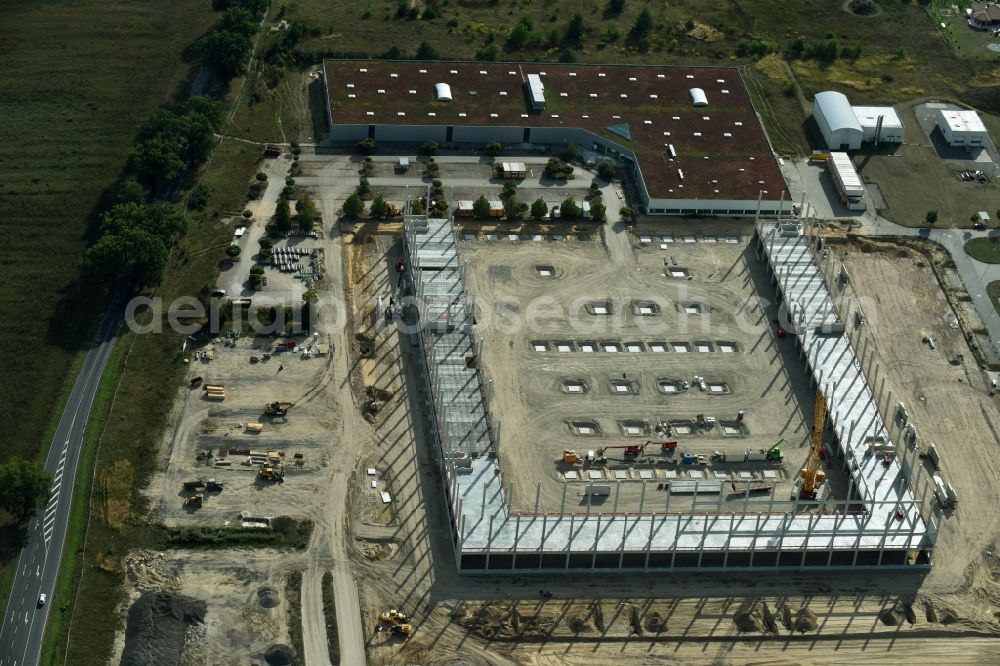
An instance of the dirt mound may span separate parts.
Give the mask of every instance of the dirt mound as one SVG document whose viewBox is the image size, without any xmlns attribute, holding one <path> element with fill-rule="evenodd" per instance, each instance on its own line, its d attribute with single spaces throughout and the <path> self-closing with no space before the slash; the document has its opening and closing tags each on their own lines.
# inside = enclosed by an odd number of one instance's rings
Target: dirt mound
<svg viewBox="0 0 1000 666">
<path fill-rule="evenodd" d="M 257 592 L 259 604 L 264 608 L 274 608 L 280 604 L 280 596 L 277 590 L 271 586 L 266 585 L 259 588 Z"/>
<path fill-rule="evenodd" d="M 898 626 L 904 621 L 905 615 L 903 607 L 901 603 L 898 601 L 890 607 L 883 609 L 878 616 L 880 621 L 887 626 Z"/>
<path fill-rule="evenodd" d="M 128 614 L 124 648 L 120 664 L 124 666 L 175 666 L 180 663 L 184 645 L 185 631 L 189 626 L 203 624 L 206 612 L 206 603 L 186 596 L 163 591 L 144 592 L 131 607 Z"/>
<path fill-rule="evenodd" d="M 646 631 L 653 633 L 660 633 L 667 630 L 667 626 L 665 618 L 659 613 L 654 611 L 646 615 L 644 619 L 644 627 Z"/>
<path fill-rule="evenodd" d="M 743 606 L 733 615 L 733 621 L 740 632 L 762 632 L 765 626 L 762 615 L 760 604 L 756 601 Z"/>
<path fill-rule="evenodd" d="M 817 615 L 807 608 L 801 608 L 796 615 L 794 623 L 794 628 L 801 633 L 804 633 L 808 631 L 815 631 L 818 627 Z"/>
<path fill-rule="evenodd" d="M 948 625 L 958 621 L 960 619 L 956 612 L 951 609 L 946 607 L 938 610 L 938 621 L 942 624 Z"/>
<path fill-rule="evenodd" d="M 295 661 L 297 654 L 295 650 L 288 645 L 280 644 L 275 644 L 268 648 L 264 654 L 265 661 L 272 666 L 287 666 Z"/>
</svg>

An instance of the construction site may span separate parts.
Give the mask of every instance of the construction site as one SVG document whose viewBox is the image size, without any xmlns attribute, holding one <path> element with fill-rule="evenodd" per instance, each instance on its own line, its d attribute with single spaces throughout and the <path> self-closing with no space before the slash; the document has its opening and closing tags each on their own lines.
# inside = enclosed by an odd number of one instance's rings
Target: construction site
<svg viewBox="0 0 1000 666">
<path fill-rule="evenodd" d="M 166 463 L 149 488 L 150 520 L 174 528 L 275 530 L 291 519 L 311 522 L 306 548 L 170 549 L 162 553 L 129 553 L 130 605 L 166 623 L 160 645 L 191 663 L 338 663 L 328 645 L 339 644 L 340 663 L 604 663 L 625 657 L 648 661 L 665 641 L 683 662 L 756 660 L 762 641 L 777 641 L 790 661 L 842 662 L 844 646 L 860 647 L 865 658 L 904 654 L 975 661 L 991 653 L 1000 611 L 1000 527 L 994 519 L 961 520 L 970 501 L 996 503 L 996 410 L 954 311 L 932 270 L 942 259 L 924 247 L 871 242 L 797 216 L 790 201 L 755 221 L 639 219 L 633 226 L 615 222 L 625 201 L 617 183 L 599 184 L 611 223 L 428 218 L 409 207 L 428 187 L 419 173 L 398 173 L 399 156 L 375 156 L 370 185 L 405 215 L 382 221 L 335 221 L 337 211 L 359 183 L 359 158 L 306 151 L 296 181 L 314 196 L 325 220 L 315 245 L 324 277 L 313 284 L 319 303 L 309 330 L 289 336 L 222 332 L 186 351 L 191 365 L 159 450 Z M 444 196 L 452 201 L 502 194 L 491 157 L 438 156 Z M 518 197 L 556 202 L 585 195 L 594 171 L 577 164 L 575 181 L 550 183 L 540 175 L 544 157 L 525 156 Z M 135 655 L 134 639 L 149 628 L 136 622 L 120 633 L 120 655 Z M 336 624 L 324 620 L 328 592 L 335 600 Z M 252 298 L 280 296 L 274 283 Z M 622 575 L 580 577 L 583 569 Z M 851 568 L 850 577 L 816 572 Z M 301 574 L 301 593 L 288 583 Z"/>
</svg>

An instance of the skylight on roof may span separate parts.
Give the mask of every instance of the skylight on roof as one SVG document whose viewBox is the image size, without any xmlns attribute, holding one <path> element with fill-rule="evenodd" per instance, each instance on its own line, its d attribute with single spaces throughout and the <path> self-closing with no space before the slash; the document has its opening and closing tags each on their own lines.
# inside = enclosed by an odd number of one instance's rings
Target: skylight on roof
<svg viewBox="0 0 1000 666">
<path fill-rule="evenodd" d="M 498 118 L 498 114 L 496 113 L 490 113 L 490 117 L 493 118 Z"/>
<path fill-rule="evenodd" d="M 657 74 L 657 78 L 660 79 L 664 79 L 665 77 L 665 75 L 663 74 Z"/>
<path fill-rule="evenodd" d="M 551 117 L 555 119 L 558 119 L 559 117 L 559 115 L 557 114 L 552 114 Z"/>
<path fill-rule="evenodd" d="M 703 116 L 702 119 L 706 121 L 710 120 L 710 117 L 708 116 Z"/>
<path fill-rule="evenodd" d="M 729 94 L 729 90 L 727 89 L 722 89 L 721 92 L 723 94 Z"/>
<path fill-rule="evenodd" d="M 417 93 L 417 91 L 413 89 L 411 89 L 407 92 L 411 95 L 416 95 Z"/>
<path fill-rule="evenodd" d="M 436 117 L 436 112 L 428 112 L 428 117 Z"/>
<path fill-rule="evenodd" d="M 589 115 L 582 115 L 581 117 L 584 119 L 589 119 Z"/>
<path fill-rule="evenodd" d="M 621 92 L 620 97 L 624 99 L 627 98 L 627 94 Z"/>
<path fill-rule="evenodd" d="M 485 75 L 487 74 L 487 70 L 479 70 L 479 72 L 481 75 Z"/>
<path fill-rule="evenodd" d="M 685 76 L 687 77 L 685 78 L 690 79 L 694 79 L 694 76 L 690 74 L 689 74 Z"/>
<path fill-rule="evenodd" d="M 723 79 L 716 79 L 717 83 L 722 84 L 726 83 L 725 82 L 725 80 Z"/>
<path fill-rule="evenodd" d="M 405 117 L 406 113 L 402 111 L 398 111 L 400 112 L 397 112 L 397 116 L 401 117 Z"/>
<path fill-rule="evenodd" d="M 678 116 L 672 116 L 672 120 L 677 121 L 681 120 L 680 119 L 680 117 Z"/>
<path fill-rule="evenodd" d="M 514 71 L 508 71 L 508 74 L 514 76 L 516 76 L 517 73 Z"/>
<path fill-rule="evenodd" d="M 700 132 L 695 132 L 692 134 L 696 137 L 701 137 L 702 135 L 702 133 Z"/>
<path fill-rule="evenodd" d="M 647 125 L 652 125 L 652 121 L 650 120 L 644 120 L 644 124 Z"/>
<path fill-rule="evenodd" d="M 373 111 L 367 111 L 365 115 L 371 117 L 375 115 Z"/>
<path fill-rule="evenodd" d="M 629 81 L 633 82 L 637 81 L 637 78 L 635 77 L 629 77 Z"/>
<path fill-rule="evenodd" d="M 452 69 L 448 71 L 450 72 L 448 73 L 453 74 L 458 74 L 458 70 Z"/>
<path fill-rule="evenodd" d="M 596 98 L 598 97 L 597 93 L 591 93 L 588 95 L 592 98 Z"/>
<path fill-rule="evenodd" d="M 539 76 L 546 76 L 546 72 L 542 71 L 540 73 L 539 71 Z"/>
<path fill-rule="evenodd" d="M 560 97 L 568 97 L 568 93 L 564 92 L 560 92 Z"/>
<path fill-rule="evenodd" d="M 734 124 L 736 126 L 743 126 L 743 123 L 740 121 L 735 121 Z"/>
<path fill-rule="evenodd" d="M 568 75 L 571 77 L 576 77 L 577 75 L 577 73 L 575 72 L 570 72 Z"/>
<path fill-rule="evenodd" d="M 427 70 L 425 69 L 420 69 L 417 71 L 421 74 L 427 74 Z"/>
<path fill-rule="evenodd" d="M 598 72 L 598 77 L 601 78 L 607 77 L 606 76 L 606 74 L 602 72 L 600 72 L 599 74 Z"/>
<path fill-rule="evenodd" d="M 377 94 L 386 94 L 386 93 L 385 89 L 377 89 Z"/>
<path fill-rule="evenodd" d="M 619 115 L 612 115 L 612 118 L 615 119 L 619 119 L 622 117 Z"/>
<path fill-rule="evenodd" d="M 390 78 L 398 78 L 398 73 L 390 73 Z"/>
<path fill-rule="evenodd" d="M 347 95 L 348 99 L 354 99 L 356 98 L 356 94 L 352 93 L 350 93 Z"/>
<path fill-rule="evenodd" d="M 658 99 L 658 95 L 656 94 L 651 94 L 649 95 L 650 99 Z"/>
<path fill-rule="evenodd" d="M 363 73 L 367 73 L 368 71 L 368 69 L 366 68 L 361 68 L 360 67 L 359 72 Z"/>
<path fill-rule="evenodd" d="M 508 94 L 508 92 L 506 91 L 500 91 L 499 95 L 502 96 L 507 96 Z"/>
<path fill-rule="evenodd" d="M 730 138 L 732 137 L 732 133 L 728 132 L 724 132 L 723 135 L 725 137 Z"/>
<path fill-rule="evenodd" d="M 528 114 L 524 113 L 523 113 L 519 115 L 521 116 L 519 117 L 524 118 L 528 118 Z"/>
<path fill-rule="evenodd" d="M 463 118 L 468 116 L 467 115 L 465 112 L 464 112 L 459 112 L 458 116 Z"/>
<path fill-rule="evenodd" d="M 352 83 L 348 83 L 346 87 L 350 89 L 352 89 L 356 86 Z"/>
</svg>

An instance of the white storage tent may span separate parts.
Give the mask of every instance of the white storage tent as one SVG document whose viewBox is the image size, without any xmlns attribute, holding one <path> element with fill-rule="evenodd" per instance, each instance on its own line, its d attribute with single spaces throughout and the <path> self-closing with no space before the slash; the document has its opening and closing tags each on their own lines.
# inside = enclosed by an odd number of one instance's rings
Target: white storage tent
<svg viewBox="0 0 1000 666">
<path fill-rule="evenodd" d="M 825 91 L 815 95 L 813 110 L 813 116 L 828 148 L 832 150 L 851 150 L 860 148 L 863 138 L 863 130 L 846 96 L 841 93 L 833 91 Z"/>
</svg>

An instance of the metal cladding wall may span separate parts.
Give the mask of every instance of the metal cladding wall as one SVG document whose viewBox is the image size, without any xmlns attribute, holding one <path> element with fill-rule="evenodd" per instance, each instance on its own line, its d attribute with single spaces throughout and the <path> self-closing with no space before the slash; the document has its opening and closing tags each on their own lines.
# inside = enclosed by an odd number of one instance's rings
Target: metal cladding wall
<svg viewBox="0 0 1000 666">
<path fill-rule="evenodd" d="M 653 215 L 679 215 L 683 216 L 700 215 L 708 215 L 738 217 L 746 217 L 756 215 L 758 207 L 758 200 L 708 200 L 686 199 L 650 199 L 648 205 L 648 214 Z M 761 200 L 760 205 L 760 213 L 771 218 L 781 212 L 784 217 L 791 214 L 793 202 L 786 200 L 782 202 L 775 200 Z"/>
<path fill-rule="evenodd" d="M 476 143 L 483 144 L 495 141 L 503 143 L 519 144 L 523 142 L 525 128 L 521 127 L 498 126 L 494 127 L 488 126 L 453 126 L 452 141 L 458 143 Z"/>
<path fill-rule="evenodd" d="M 368 137 L 369 127 L 368 125 L 335 124 L 331 126 L 328 137 L 332 140 L 337 141 L 359 141 Z"/>
<path fill-rule="evenodd" d="M 640 569 L 666 571 L 698 569 L 702 570 L 793 569 L 812 569 L 893 568 L 909 569 L 930 567 L 926 560 L 910 564 L 906 550 L 861 549 L 837 551 L 804 551 L 798 550 L 745 552 L 692 551 L 608 552 L 523 552 L 515 553 L 500 551 L 485 553 L 462 552 L 458 568 L 464 573 L 481 572 L 583 569 L 614 571 Z"/>
<path fill-rule="evenodd" d="M 444 142 L 446 138 L 446 127 L 431 125 L 375 125 L 375 141 L 388 141 L 422 143 L 428 141 Z"/>
</svg>

